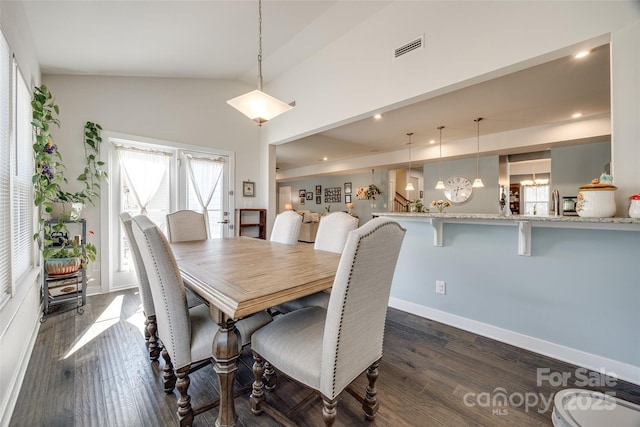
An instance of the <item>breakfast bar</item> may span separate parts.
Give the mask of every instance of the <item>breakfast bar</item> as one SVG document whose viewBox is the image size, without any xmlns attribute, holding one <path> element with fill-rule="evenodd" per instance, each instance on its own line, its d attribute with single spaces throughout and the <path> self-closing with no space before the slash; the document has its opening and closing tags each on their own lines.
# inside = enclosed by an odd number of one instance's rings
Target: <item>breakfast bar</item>
<svg viewBox="0 0 640 427">
<path fill-rule="evenodd" d="M 637 338 L 637 327 L 640 323 L 640 276 L 637 269 L 640 256 L 640 220 L 631 218 L 597 218 L 479 214 L 453 213 L 375 213 L 397 220 L 407 231 L 399 257 L 391 291 L 390 306 L 523 348 L 598 371 L 602 369 L 616 374 L 618 378 L 640 383 L 640 349 Z"/>
<path fill-rule="evenodd" d="M 640 218 L 620 218 L 616 217 L 606 218 L 590 218 L 574 216 L 534 216 L 516 215 L 510 216 L 489 214 L 447 213 L 374 213 L 373 217 L 384 216 L 409 221 L 428 221 L 434 229 L 434 246 L 444 246 L 444 223 L 451 223 L 508 226 L 514 226 L 518 228 L 518 255 L 525 256 L 531 256 L 531 227 L 603 230 L 640 231 Z"/>
</svg>

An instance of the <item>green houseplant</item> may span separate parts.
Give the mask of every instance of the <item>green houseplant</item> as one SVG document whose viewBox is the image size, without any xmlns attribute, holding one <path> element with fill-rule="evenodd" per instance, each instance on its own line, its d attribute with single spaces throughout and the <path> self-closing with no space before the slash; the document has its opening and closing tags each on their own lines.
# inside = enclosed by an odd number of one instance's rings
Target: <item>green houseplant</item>
<svg viewBox="0 0 640 427">
<path fill-rule="evenodd" d="M 71 216 L 72 212 L 67 209 L 64 215 L 59 217 L 57 223 L 48 226 L 44 215 L 51 215 L 54 211 L 54 205 L 60 203 L 95 204 L 95 199 L 99 198 L 100 182 L 107 179 L 107 174 L 102 168 L 105 163 L 99 160 L 99 151 L 102 140 L 100 135 L 101 125 L 90 122 L 85 123 L 83 141 L 86 164 L 83 173 L 76 179 L 85 183 L 85 189 L 74 193 L 63 190 L 62 184 L 67 182 L 64 172 L 66 168 L 61 154 L 54 142 L 50 131 L 54 125 L 59 127 L 60 123 L 57 117 L 59 110 L 54 98 L 46 86 L 34 87 L 32 103 L 32 124 L 35 135 L 35 141 L 33 146 L 35 166 L 35 170 L 32 180 L 34 191 L 34 205 L 40 207 L 39 226 L 33 237 L 37 241 L 45 259 L 69 257 L 81 259 L 83 267 L 96 258 L 96 247 L 89 243 L 77 246 L 66 240 L 54 246 L 50 236 L 54 233 L 69 236 L 69 231 L 64 220 L 75 219 L 80 215 Z"/>
</svg>

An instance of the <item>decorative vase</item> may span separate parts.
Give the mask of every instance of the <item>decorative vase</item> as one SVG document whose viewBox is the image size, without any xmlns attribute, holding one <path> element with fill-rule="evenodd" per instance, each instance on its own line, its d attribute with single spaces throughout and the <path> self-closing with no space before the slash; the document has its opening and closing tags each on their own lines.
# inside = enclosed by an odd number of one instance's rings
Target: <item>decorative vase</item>
<svg viewBox="0 0 640 427">
<path fill-rule="evenodd" d="M 70 274 L 76 272 L 80 269 L 81 265 L 81 259 L 76 257 L 74 258 L 53 258 L 45 260 L 45 269 L 49 275 L 59 275 Z"/>
<path fill-rule="evenodd" d="M 612 217 L 616 214 L 615 193 L 617 187 L 607 184 L 602 184 L 597 183 L 583 186 L 579 188 L 578 199 L 576 206 L 576 211 L 580 217 L 599 218 L 605 218 Z"/>
<path fill-rule="evenodd" d="M 51 219 L 56 220 L 75 220 L 79 219 L 83 208 L 83 203 L 67 202 L 52 202 L 52 212 L 50 213 Z"/>
</svg>

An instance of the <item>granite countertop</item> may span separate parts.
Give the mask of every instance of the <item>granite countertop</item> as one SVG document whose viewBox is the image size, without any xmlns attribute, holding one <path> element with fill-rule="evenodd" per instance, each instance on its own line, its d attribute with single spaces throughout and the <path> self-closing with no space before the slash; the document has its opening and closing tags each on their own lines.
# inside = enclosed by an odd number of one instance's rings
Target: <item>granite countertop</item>
<svg viewBox="0 0 640 427">
<path fill-rule="evenodd" d="M 421 219 L 419 218 L 429 219 L 436 218 L 456 220 L 485 220 L 508 221 L 554 222 L 575 223 L 589 223 L 612 224 L 640 224 L 640 219 L 636 218 L 611 217 L 609 218 L 589 218 L 577 216 L 537 216 L 517 215 L 505 216 L 497 214 L 458 213 L 408 213 L 386 212 L 374 212 L 371 216 L 382 216 L 402 218 Z"/>
</svg>

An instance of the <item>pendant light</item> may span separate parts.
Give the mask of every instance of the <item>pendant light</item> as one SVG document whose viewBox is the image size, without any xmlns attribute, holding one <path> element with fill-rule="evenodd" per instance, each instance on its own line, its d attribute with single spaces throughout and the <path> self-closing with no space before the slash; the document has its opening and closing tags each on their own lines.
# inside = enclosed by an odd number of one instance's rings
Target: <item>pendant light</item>
<svg viewBox="0 0 640 427">
<path fill-rule="evenodd" d="M 484 187 L 484 183 L 482 181 L 479 176 L 479 151 L 480 121 L 484 119 L 482 118 L 478 118 L 474 120 L 477 124 L 477 149 L 476 170 L 476 178 L 471 186 L 475 188 L 480 188 Z"/>
<path fill-rule="evenodd" d="M 442 169 L 441 165 L 442 157 L 442 130 L 445 126 L 438 126 L 437 129 L 438 129 L 440 134 L 439 149 L 439 179 L 435 187 L 435 189 L 440 190 L 445 189 L 445 186 L 442 180 Z"/>
<path fill-rule="evenodd" d="M 228 100 L 227 103 L 251 119 L 256 121 L 259 125 L 291 109 L 292 106 L 273 97 L 261 91 L 262 89 L 262 0 L 258 1 L 258 31 L 259 35 L 258 42 L 258 89 L 232 99 Z"/>
<path fill-rule="evenodd" d="M 406 134 L 409 136 L 409 141 L 407 145 L 409 146 L 409 168 L 407 178 L 407 184 L 405 190 L 406 191 L 414 191 L 415 189 L 413 185 L 410 181 L 411 171 L 411 136 L 414 134 L 411 132 Z"/>
</svg>

